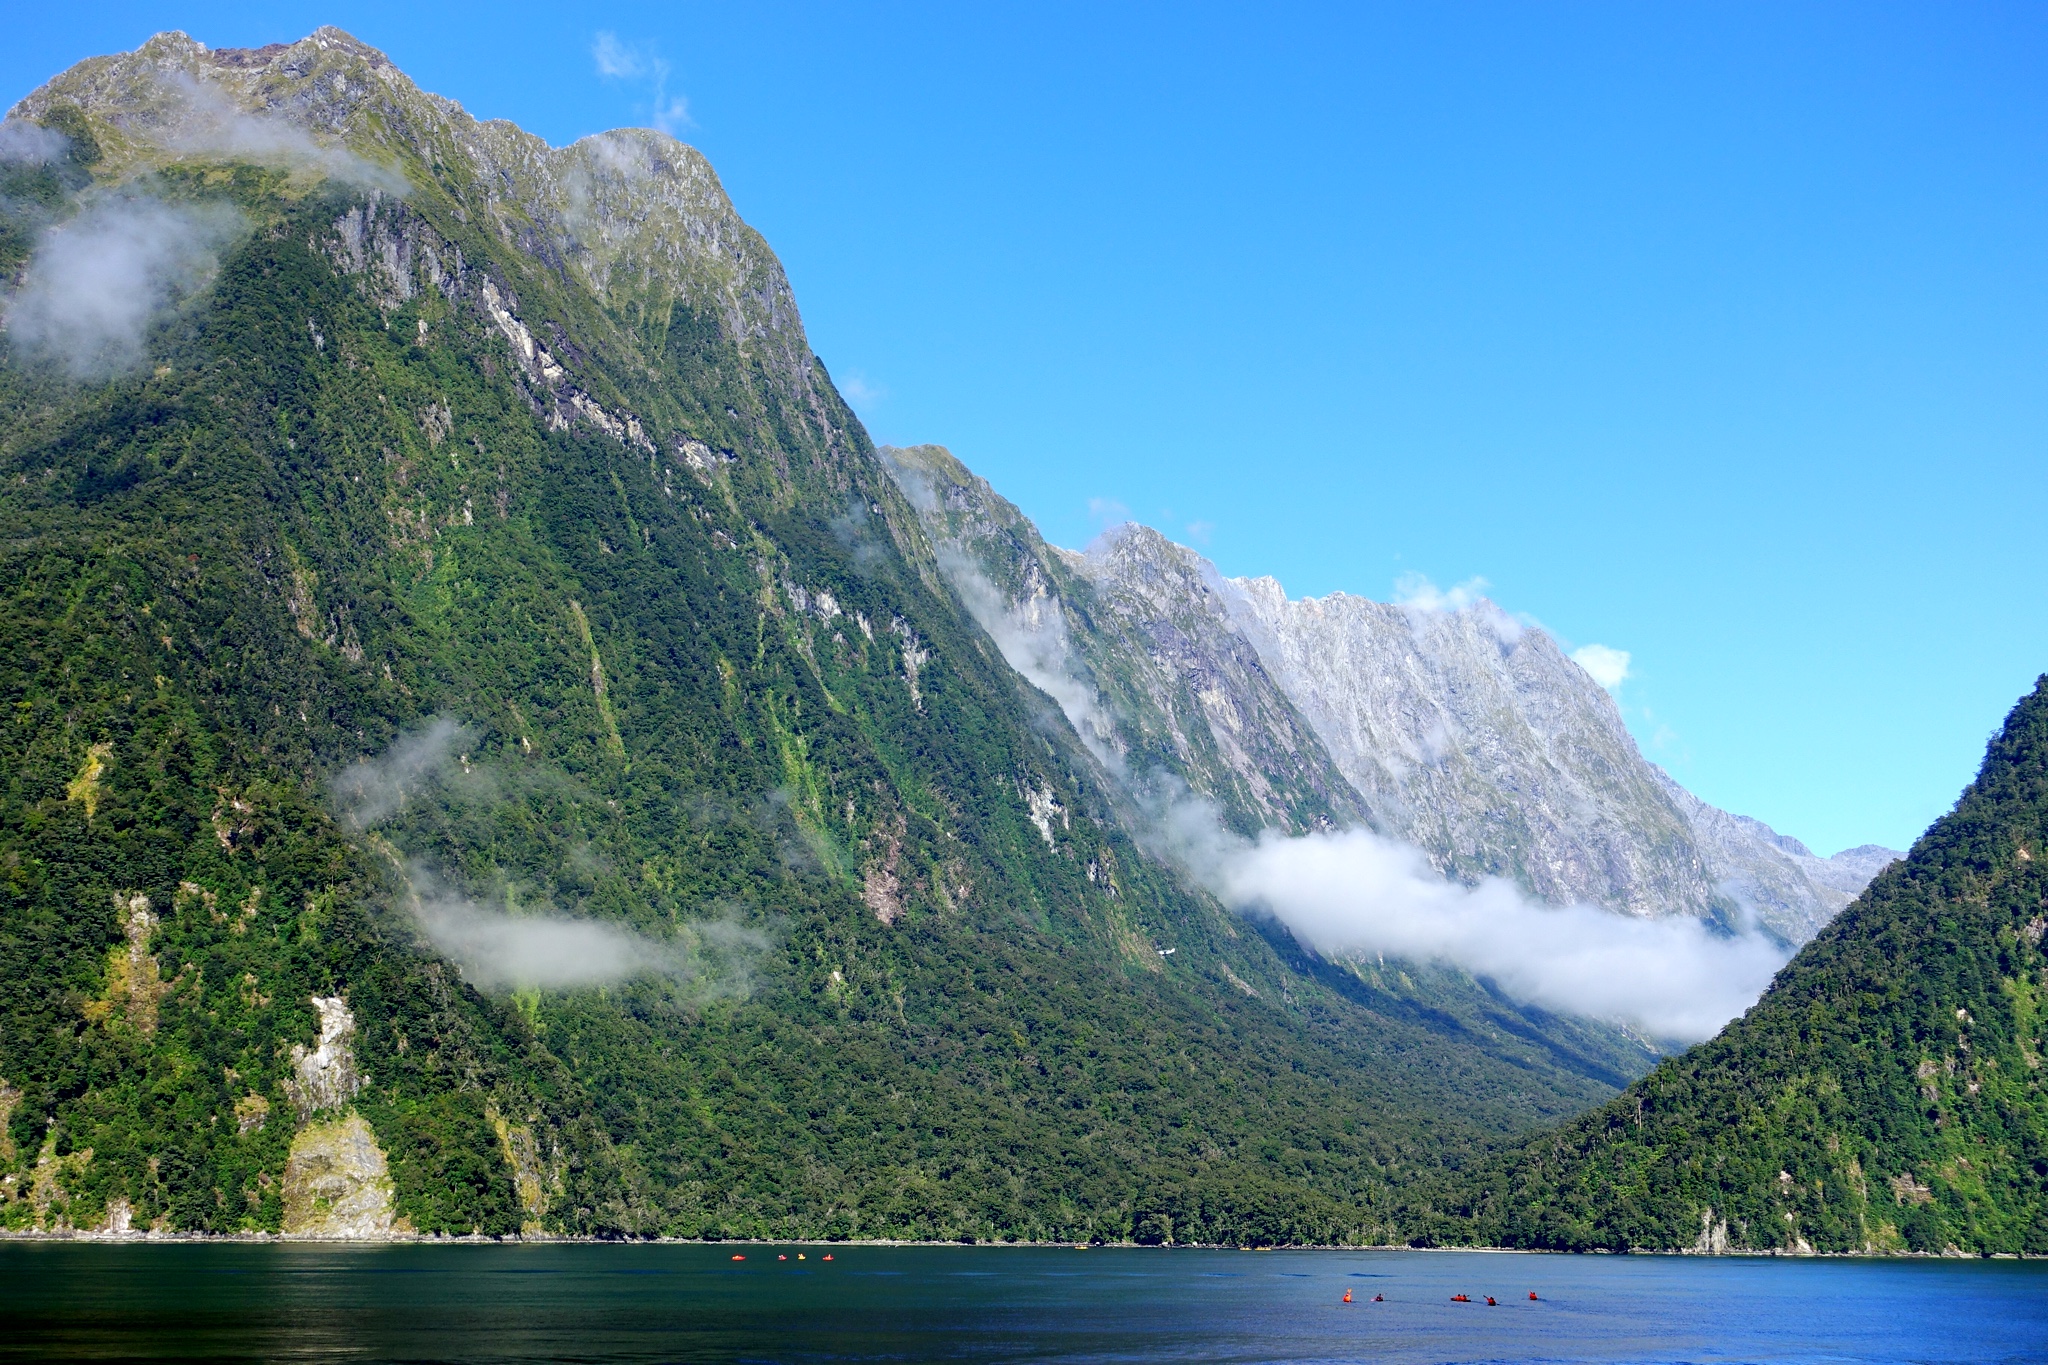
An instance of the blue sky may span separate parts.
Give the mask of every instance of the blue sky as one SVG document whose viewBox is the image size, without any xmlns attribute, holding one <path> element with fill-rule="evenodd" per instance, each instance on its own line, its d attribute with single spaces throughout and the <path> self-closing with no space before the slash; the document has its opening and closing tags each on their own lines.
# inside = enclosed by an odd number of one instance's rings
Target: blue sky
<svg viewBox="0 0 2048 1365">
<path fill-rule="evenodd" d="M 561 143 L 621 123 L 663 123 L 702 150 L 789 268 L 815 346 L 880 441 L 945 443 L 1067 545 L 1126 514 L 1199 546 L 1229 574 L 1273 573 L 1294 593 L 1389 595 L 1411 574 L 1446 588 L 1472 579 L 1567 642 L 1629 651 L 1618 699 L 1646 753 L 1709 801 L 1764 819 L 1825 852 L 1869 840 L 1903 847 L 1956 796 L 2005 710 L 2048 664 L 2048 250 L 2048 10 L 2037 5 L 1689 4 L 1167 6 L 132 4 L 17 10 L 0 57 L 0 89 L 10 101 L 71 62 L 176 26 L 217 47 L 288 40 L 329 21 L 384 49 L 424 86 Z"/>
</svg>

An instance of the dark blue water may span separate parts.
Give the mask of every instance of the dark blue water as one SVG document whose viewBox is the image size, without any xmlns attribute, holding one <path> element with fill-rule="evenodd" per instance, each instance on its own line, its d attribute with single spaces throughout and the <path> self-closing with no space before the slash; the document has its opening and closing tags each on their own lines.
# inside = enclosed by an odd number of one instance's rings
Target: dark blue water
<svg viewBox="0 0 2048 1365">
<path fill-rule="evenodd" d="M 834 1247 L 814 1247 L 412 1245 L 383 1247 L 26 1244 L 0 1244 L 0 1358 L 435 1361 L 1226 1361 L 1965 1362 L 2048 1361 L 2048 1263 L 1999 1261 L 1881 1262 L 1401 1253 Z"/>
</svg>

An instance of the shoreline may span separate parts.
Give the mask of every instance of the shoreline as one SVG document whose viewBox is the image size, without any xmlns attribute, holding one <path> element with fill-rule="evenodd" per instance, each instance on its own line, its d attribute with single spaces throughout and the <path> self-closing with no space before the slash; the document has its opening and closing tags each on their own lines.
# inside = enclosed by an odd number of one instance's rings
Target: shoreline
<svg viewBox="0 0 2048 1365">
<path fill-rule="evenodd" d="M 573 1245 L 627 1247 L 674 1246 L 732 1247 L 1030 1249 L 1277 1252 L 1458 1253 L 1572 1257 L 1681 1257 L 1713 1260 L 1732 1259 L 1843 1260 L 1894 1261 L 2048 1260 L 2048 1256 L 2025 1253 L 1917 1252 L 1912 1251 L 1854 1252 L 1793 1251 L 1770 1249 L 1705 1252 L 1689 1249 L 1570 1250 L 1492 1246 L 1448 1246 L 1293 1244 L 1253 1248 L 1220 1244 L 1163 1244 L 1128 1242 L 1075 1243 L 1059 1241 L 985 1241 L 876 1239 L 612 1237 L 540 1234 L 405 1235 L 373 1238 L 354 1238 L 261 1232 L 232 1233 L 70 1230 L 0 1230 L 0 1243 L 86 1243 L 116 1245 L 304 1245 L 337 1247 Z"/>
</svg>

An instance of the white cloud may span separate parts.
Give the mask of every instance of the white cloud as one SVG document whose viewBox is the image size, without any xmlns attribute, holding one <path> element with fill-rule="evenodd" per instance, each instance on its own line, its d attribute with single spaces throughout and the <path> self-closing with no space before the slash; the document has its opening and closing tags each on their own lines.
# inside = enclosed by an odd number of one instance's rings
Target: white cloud
<svg viewBox="0 0 2048 1365">
<path fill-rule="evenodd" d="M 648 84 L 651 88 L 652 100 L 648 107 L 650 128 L 670 135 L 694 126 L 686 97 L 667 93 L 667 85 L 673 70 L 668 62 L 649 47 L 622 42 L 613 31 L 605 30 L 596 34 L 590 51 L 598 74 L 604 79 Z"/>
<path fill-rule="evenodd" d="M 1630 675 L 1631 653 L 1600 644 L 1589 644 L 1574 651 L 1570 657 L 1577 663 L 1603 688 L 1611 691 L 1619 687 Z"/>
<path fill-rule="evenodd" d="M 1692 918 L 1636 919 L 1588 906 L 1553 908 L 1534 902 L 1509 882 L 1491 878 L 1471 888 L 1443 880 L 1417 850 L 1362 830 L 1294 837 L 1269 832 L 1256 843 L 1222 855 L 1212 881 L 1236 905 L 1267 910 L 1315 950 L 1334 956 L 1381 954 L 1449 963 L 1491 981 L 1514 998 L 1554 1011 L 1630 1021 L 1659 1038 L 1689 1042 L 1708 1037 L 1754 1002 L 1786 959 L 1782 950 L 1758 936 L 1720 937 Z"/>
<path fill-rule="evenodd" d="M 50 357 L 78 378 L 132 369 L 143 358 L 146 329 L 160 306 L 205 287 L 218 267 L 218 250 L 242 228 L 241 216 L 226 206 L 171 205 L 149 198 L 110 198 L 89 205 L 73 219 L 47 229 L 31 259 L 23 285 L 5 307 L 5 328 L 23 352 Z"/>
<path fill-rule="evenodd" d="M 1119 524 L 1129 519 L 1129 508 L 1118 499 L 1103 497 L 1094 497 L 1089 499 L 1087 505 L 1090 518 L 1099 524 Z"/>
<path fill-rule="evenodd" d="M 1209 545 L 1216 527 L 1214 523 L 1206 520 L 1197 520 L 1186 523 L 1185 533 L 1192 543 L 1205 547 Z"/>
<path fill-rule="evenodd" d="M 226 93 L 180 72 L 160 78 L 162 86 L 180 105 L 174 118 L 152 136 L 163 148 L 182 155 L 203 156 L 309 171 L 362 188 L 403 196 L 410 187 L 397 170 L 374 164 L 344 146 L 323 144 L 302 128 L 270 115 L 240 109 Z"/>
<path fill-rule="evenodd" d="M 1411 611 L 1425 613 L 1456 612 L 1483 600 L 1483 593 L 1489 582 L 1482 577 L 1473 577 L 1447 590 L 1439 589 L 1425 574 L 1409 570 L 1396 580 L 1393 604 Z"/>
<path fill-rule="evenodd" d="M 939 565 L 972 617 L 994 641 L 1011 667 L 1054 700 L 1089 750 L 1112 771 L 1121 774 L 1122 760 L 1115 747 L 1115 727 L 1095 688 L 1082 677 L 1074 662 L 1063 609 L 1055 598 L 1040 596 L 1010 606 L 969 556 L 956 545 L 942 543 L 934 548 Z"/>
<path fill-rule="evenodd" d="M 444 716 L 433 719 L 424 729 L 400 737 L 380 756 L 365 759 L 334 775 L 328 783 L 340 821 L 358 831 L 368 830 L 402 809 L 406 801 L 433 785 L 454 755 L 457 745 L 470 739 L 469 733 L 454 719 Z"/>
<path fill-rule="evenodd" d="M 870 411 L 881 403 L 888 395 L 888 391 L 881 386 L 870 383 L 860 371 L 849 371 L 845 376 L 837 381 L 837 387 L 849 405 L 862 412 Z"/>
<path fill-rule="evenodd" d="M 648 73 L 647 60 L 640 51 L 623 44 L 612 31 L 598 31 L 593 42 L 592 55 L 599 74 L 608 79 L 639 79 Z"/>
<path fill-rule="evenodd" d="M 68 140 L 61 134 L 24 119 L 8 119 L 0 122 L 0 162 L 31 164 L 46 164 L 58 160 L 65 152 Z"/>
<path fill-rule="evenodd" d="M 672 938 L 652 939 L 615 924 L 554 914 L 512 914 L 442 886 L 421 864 L 410 864 L 407 877 L 415 919 L 433 947 L 459 965 L 465 978 L 481 989 L 577 989 L 608 985 L 640 977 L 664 977 L 700 999 L 745 995 L 751 987 L 751 967 L 767 944 L 760 934 L 726 918 L 681 924 Z"/>
</svg>

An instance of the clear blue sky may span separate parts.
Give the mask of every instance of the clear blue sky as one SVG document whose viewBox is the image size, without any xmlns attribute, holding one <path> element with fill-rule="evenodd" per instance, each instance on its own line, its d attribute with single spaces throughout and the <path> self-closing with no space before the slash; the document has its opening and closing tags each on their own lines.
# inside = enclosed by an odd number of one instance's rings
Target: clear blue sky
<svg viewBox="0 0 2048 1365">
<path fill-rule="evenodd" d="M 329 21 L 384 49 L 424 86 L 561 143 L 612 126 L 675 118 L 788 266 L 815 346 L 881 441 L 946 443 L 1064 544 L 1083 544 L 1115 506 L 1201 547 L 1229 574 L 1274 573 L 1292 593 L 1389 595 L 1406 572 L 1449 585 L 1473 578 L 1572 645 L 1602 642 L 1634 656 L 1619 698 L 1646 752 L 1703 796 L 1830 851 L 1869 840 L 1904 846 L 1955 798 L 2001 715 L 2048 662 L 2048 9 L 2036 4 L 1446 4 L 1290 6 L 699 5 L 145 4 L 18 7 L 7 21 L 0 90 L 10 102 L 68 63 L 176 26 L 217 47 L 288 40 Z M 607 31 L 637 75 L 603 77 L 593 47 Z"/>
</svg>

